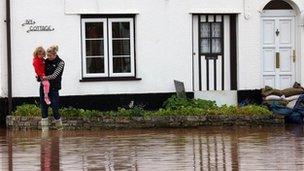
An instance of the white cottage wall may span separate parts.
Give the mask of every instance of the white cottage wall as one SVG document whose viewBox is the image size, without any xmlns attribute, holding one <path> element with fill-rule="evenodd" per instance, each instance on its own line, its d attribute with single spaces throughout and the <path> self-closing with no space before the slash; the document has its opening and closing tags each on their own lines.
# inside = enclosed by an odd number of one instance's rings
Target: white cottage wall
<svg viewBox="0 0 304 171">
<path fill-rule="evenodd" d="M 2 0 L 3 1 L 0 1 L 0 39 L 0 97 L 6 97 L 7 95 L 7 58 L 6 47 L 7 49 L 6 42 L 6 22 L 4 22 L 6 19 L 6 1 Z"/>
<path fill-rule="evenodd" d="M 64 10 L 64 0 L 45 1 L 35 0 L 25 0 L 21 2 L 16 2 L 12 5 L 13 15 L 13 58 L 13 96 L 29 96 L 38 95 L 38 85 L 34 79 L 34 73 L 31 64 L 32 57 L 31 56 L 34 47 L 40 45 L 48 46 L 56 42 L 60 46 L 59 54 L 65 60 L 66 64 L 63 80 L 63 86 L 62 95 L 104 94 L 137 93 L 172 92 L 174 88 L 173 80 L 176 79 L 185 82 L 186 90 L 190 92 L 192 88 L 191 81 L 191 50 L 191 14 L 183 12 L 175 14 L 173 5 L 168 9 L 161 3 L 153 3 L 156 5 L 148 6 L 142 9 L 140 5 L 132 4 L 142 12 L 136 17 L 136 50 L 137 76 L 143 80 L 139 81 L 91 82 L 78 82 L 81 78 L 81 62 L 80 15 L 65 15 Z M 20 25 L 27 19 L 33 19 L 38 23 L 52 25 L 56 30 L 52 32 L 36 32 L 26 33 L 27 28 Z M 117 8 L 111 13 L 120 13 L 121 9 Z M 22 86 L 15 83 L 17 82 L 26 83 Z M 114 6 L 119 2 L 112 3 L 112 1 L 108 3 Z M 130 9 L 127 5 L 124 9 Z"/>
<path fill-rule="evenodd" d="M 34 72 L 31 64 L 32 60 L 32 52 L 35 47 L 41 45 L 46 47 L 52 44 L 59 44 L 59 54 L 66 62 L 63 81 L 62 95 L 79 95 L 94 94 L 147 93 L 174 92 L 173 80 L 176 79 L 184 82 L 187 91 L 192 91 L 192 18 L 191 13 L 241 13 L 238 17 L 238 49 L 238 89 L 252 89 L 261 88 L 261 67 L 260 44 L 261 39 L 260 32 L 260 11 L 268 1 L 234 0 L 229 1 L 223 0 L 189 0 L 185 1 L 171 0 L 54 0 L 24 0 L 20 1 L 12 1 L 12 33 L 13 93 L 14 97 L 38 96 L 38 84 L 34 78 Z M 143 80 L 137 81 L 79 82 L 81 75 L 81 48 L 80 25 L 80 14 L 136 14 L 136 64 L 137 76 Z M 33 19 L 39 25 L 51 25 L 55 30 L 51 32 L 33 32 L 27 33 L 28 26 L 22 26 L 26 19 Z M 293 0 L 303 12 L 304 8 L 302 0 Z M 303 49 L 300 53 L 304 56 Z M 302 43 L 304 42 L 302 35 Z"/>
</svg>

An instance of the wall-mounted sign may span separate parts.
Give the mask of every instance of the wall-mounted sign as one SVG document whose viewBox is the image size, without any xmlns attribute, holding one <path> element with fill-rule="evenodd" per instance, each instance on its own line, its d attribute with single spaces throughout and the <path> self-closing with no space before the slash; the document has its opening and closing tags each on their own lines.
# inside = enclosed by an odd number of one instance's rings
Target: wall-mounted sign
<svg viewBox="0 0 304 171">
<path fill-rule="evenodd" d="M 30 19 L 26 19 L 24 23 L 23 22 L 22 26 L 29 25 L 34 25 L 36 22 L 34 20 Z"/>
<path fill-rule="evenodd" d="M 22 23 L 22 27 L 27 26 L 28 26 L 28 30 L 26 32 L 28 33 L 36 31 L 54 31 L 55 29 L 50 25 L 37 25 L 35 21 L 32 19 L 26 19 L 24 23 Z"/>
</svg>

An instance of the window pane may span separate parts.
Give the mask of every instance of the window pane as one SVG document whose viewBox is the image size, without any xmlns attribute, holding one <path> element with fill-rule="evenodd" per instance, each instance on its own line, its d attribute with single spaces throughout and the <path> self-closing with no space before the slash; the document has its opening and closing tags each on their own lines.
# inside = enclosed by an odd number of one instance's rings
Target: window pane
<svg viewBox="0 0 304 171">
<path fill-rule="evenodd" d="M 200 26 L 201 31 L 200 29 L 200 34 L 203 39 L 203 37 L 207 38 L 205 37 L 210 37 L 210 24 L 208 23 L 201 23 L 201 28 Z"/>
<path fill-rule="evenodd" d="M 212 39 L 212 53 L 221 53 L 221 48 L 222 50 L 221 45 L 221 39 Z"/>
<path fill-rule="evenodd" d="M 208 39 L 201 39 L 201 53 L 210 53 L 210 40 Z"/>
<path fill-rule="evenodd" d="M 86 61 L 86 65 L 87 73 L 104 73 L 104 58 L 99 57 L 97 58 L 87 58 Z"/>
<path fill-rule="evenodd" d="M 217 15 L 216 18 L 216 22 L 221 22 L 222 20 L 222 15 Z"/>
<path fill-rule="evenodd" d="M 85 23 L 85 30 L 86 38 L 103 38 L 103 23 L 101 22 L 91 22 L 93 23 L 89 22 L 91 23 Z"/>
<path fill-rule="evenodd" d="M 113 61 L 113 72 L 116 73 L 127 73 L 131 72 L 131 70 L 130 57 L 119 57 L 115 58 L 114 56 Z"/>
<path fill-rule="evenodd" d="M 130 41 L 128 40 L 113 40 L 113 55 L 130 55 Z"/>
<path fill-rule="evenodd" d="M 201 20 L 199 21 L 203 22 L 206 22 L 207 20 L 206 19 L 206 15 L 202 15 L 200 16 Z"/>
<path fill-rule="evenodd" d="M 103 41 L 99 40 L 86 40 L 86 55 L 89 56 L 103 56 L 104 54 L 104 46 Z"/>
<path fill-rule="evenodd" d="M 221 24 L 219 23 L 212 23 L 211 27 L 212 31 L 212 37 L 221 37 Z"/>
<path fill-rule="evenodd" d="M 112 37 L 115 38 L 130 38 L 130 23 L 128 22 L 113 22 L 112 25 Z"/>
<path fill-rule="evenodd" d="M 214 16 L 212 15 L 208 15 L 208 22 L 214 22 Z"/>
</svg>

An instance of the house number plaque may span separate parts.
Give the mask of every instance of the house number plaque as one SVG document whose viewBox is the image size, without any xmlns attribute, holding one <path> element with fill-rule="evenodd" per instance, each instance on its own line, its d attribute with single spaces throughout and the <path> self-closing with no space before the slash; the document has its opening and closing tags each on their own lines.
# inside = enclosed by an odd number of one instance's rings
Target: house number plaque
<svg viewBox="0 0 304 171">
<path fill-rule="evenodd" d="M 34 32 L 39 31 L 37 32 L 48 31 L 54 31 L 55 29 L 50 25 L 40 25 L 36 24 L 36 21 L 32 19 L 26 19 L 24 23 L 20 24 L 23 26 L 21 27 L 28 26 L 27 33 Z"/>
</svg>

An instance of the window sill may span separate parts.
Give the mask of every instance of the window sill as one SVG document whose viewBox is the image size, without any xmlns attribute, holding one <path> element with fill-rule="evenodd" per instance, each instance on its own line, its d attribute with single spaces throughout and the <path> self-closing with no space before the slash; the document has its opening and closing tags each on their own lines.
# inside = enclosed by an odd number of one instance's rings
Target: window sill
<svg viewBox="0 0 304 171">
<path fill-rule="evenodd" d="M 107 81 L 137 81 L 142 80 L 141 78 L 129 77 L 96 77 L 94 78 L 83 78 L 80 80 L 78 81 L 83 82 L 92 82 Z"/>
</svg>

